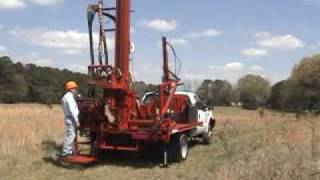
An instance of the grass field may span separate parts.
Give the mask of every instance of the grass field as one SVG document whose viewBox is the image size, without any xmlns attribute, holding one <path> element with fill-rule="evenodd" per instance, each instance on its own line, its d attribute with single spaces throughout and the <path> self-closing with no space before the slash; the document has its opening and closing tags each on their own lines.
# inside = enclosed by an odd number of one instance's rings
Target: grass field
<svg viewBox="0 0 320 180">
<path fill-rule="evenodd" d="M 172 164 L 167 168 L 160 168 L 157 162 L 151 159 L 141 158 L 126 154 L 119 155 L 94 166 L 74 169 L 67 169 L 56 165 L 50 158 L 52 153 L 60 150 L 62 142 L 64 128 L 62 111 L 59 106 L 27 105 L 0 105 L 0 179 L 31 179 L 56 179 L 159 179 L 211 179 L 226 180 L 241 179 L 245 180 L 284 179 L 317 179 L 320 174 L 319 153 L 320 123 L 319 118 L 309 115 L 297 116 L 293 114 L 265 111 L 248 111 L 235 108 L 228 108 L 220 107 L 215 109 L 215 113 L 218 123 L 215 131 L 213 144 L 207 146 L 194 142 L 190 150 L 188 160 L 182 163 Z"/>
</svg>

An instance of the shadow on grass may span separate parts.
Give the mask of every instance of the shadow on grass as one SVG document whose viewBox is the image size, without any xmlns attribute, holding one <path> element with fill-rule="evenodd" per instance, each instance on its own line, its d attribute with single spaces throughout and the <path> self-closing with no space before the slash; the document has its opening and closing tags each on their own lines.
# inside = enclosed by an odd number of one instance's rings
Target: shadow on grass
<svg viewBox="0 0 320 180">
<path fill-rule="evenodd" d="M 131 167 L 137 169 L 143 168 L 144 169 L 148 168 L 151 169 L 155 167 L 159 167 L 162 165 L 163 161 L 163 156 L 161 147 L 158 145 L 154 144 L 146 147 L 147 148 L 142 151 L 137 153 L 132 152 L 118 151 L 108 151 L 102 152 L 100 156 L 99 155 L 99 160 L 96 166 L 102 166 L 106 165 L 124 167 Z M 189 141 L 189 150 L 190 150 L 195 146 L 202 145 L 201 141 L 196 140 L 193 140 Z M 175 164 L 175 162 L 170 162 L 169 160 L 169 166 Z"/>
<path fill-rule="evenodd" d="M 43 141 L 41 144 L 42 149 L 46 154 L 54 152 L 60 152 L 62 149 L 62 145 L 57 143 L 55 142 L 57 141 L 49 140 L 45 140 L 47 141 Z"/>
<path fill-rule="evenodd" d="M 122 167 L 131 167 L 137 169 L 144 168 L 153 168 L 159 166 L 162 162 L 162 155 L 160 151 L 161 150 L 153 149 L 149 149 L 149 148 L 141 152 L 135 153 L 136 152 L 116 151 L 107 151 L 101 152 L 101 155 L 99 155 L 98 162 L 96 166 L 106 165 Z"/>
<path fill-rule="evenodd" d="M 93 165 L 81 165 L 66 163 L 61 163 L 64 161 L 61 161 L 61 156 L 62 144 L 59 144 L 54 141 L 50 140 L 47 140 L 42 142 L 42 148 L 44 152 L 45 152 L 43 158 L 42 156 L 42 160 L 46 163 L 51 164 L 59 168 L 75 169 L 82 170 L 83 170 Z"/>
<path fill-rule="evenodd" d="M 159 166 L 162 161 L 161 157 L 160 150 L 158 152 L 157 148 L 152 147 L 147 150 L 138 153 L 113 151 L 114 152 L 108 151 L 99 152 L 98 161 L 95 163 L 87 165 L 83 165 L 65 164 L 61 163 L 61 155 L 62 145 L 55 142 L 56 141 L 48 140 L 42 142 L 42 148 L 45 153 L 42 159 L 46 163 L 48 163 L 61 168 L 76 169 L 93 168 L 99 166 L 103 166 L 107 165 L 112 166 L 117 166 L 128 167 L 128 166 L 139 169 L 140 168 L 152 168 L 156 166 Z"/>
<path fill-rule="evenodd" d="M 43 159 L 44 162 L 49 163 L 55 166 L 62 167 L 60 161 L 60 152 L 62 149 L 62 145 L 56 143 L 55 141 L 51 140 L 46 140 L 48 141 L 43 141 L 41 144 L 42 150 L 44 151 L 44 155 L 42 159 Z"/>
<path fill-rule="evenodd" d="M 54 141 L 42 141 L 42 147 L 45 153 L 44 157 L 42 158 L 45 163 L 49 163 L 57 167 L 63 168 L 83 170 L 84 169 L 93 168 L 103 166 L 131 167 L 135 169 L 150 169 L 161 166 L 163 159 L 163 155 L 161 149 L 158 145 L 153 145 L 147 146 L 145 150 L 135 153 L 136 152 L 118 151 L 102 151 L 99 153 L 97 162 L 87 165 L 63 164 L 61 162 L 60 153 L 63 145 L 58 144 Z M 193 140 L 189 142 L 189 147 L 190 149 L 197 145 L 201 145 L 201 142 Z M 169 165 L 175 163 L 170 163 Z"/>
</svg>

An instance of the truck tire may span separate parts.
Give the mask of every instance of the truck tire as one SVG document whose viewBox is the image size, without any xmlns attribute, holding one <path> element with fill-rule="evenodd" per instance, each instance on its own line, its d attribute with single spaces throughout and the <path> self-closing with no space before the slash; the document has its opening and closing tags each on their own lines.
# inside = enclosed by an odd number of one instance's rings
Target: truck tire
<svg viewBox="0 0 320 180">
<path fill-rule="evenodd" d="M 203 133 L 202 137 L 203 139 L 203 143 L 207 145 L 211 144 L 213 132 L 213 128 L 211 127 L 209 127 L 208 131 L 204 133 Z"/>
<path fill-rule="evenodd" d="M 175 134 L 174 136 L 173 134 L 170 142 L 169 145 L 169 150 L 168 154 L 169 156 L 169 160 L 174 162 L 178 162 L 186 160 L 188 155 L 188 139 L 186 135 L 184 134 Z"/>
</svg>

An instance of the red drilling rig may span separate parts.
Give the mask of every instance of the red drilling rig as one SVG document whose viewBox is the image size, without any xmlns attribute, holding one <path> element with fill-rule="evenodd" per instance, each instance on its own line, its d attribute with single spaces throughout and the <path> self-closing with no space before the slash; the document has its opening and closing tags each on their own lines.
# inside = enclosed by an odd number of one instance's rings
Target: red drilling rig
<svg viewBox="0 0 320 180">
<path fill-rule="evenodd" d="M 66 159 L 70 162 L 77 163 L 87 163 L 95 161 L 98 153 L 104 150 L 117 151 L 133 151 L 137 152 L 143 149 L 150 144 L 157 144 L 162 147 L 164 164 L 167 165 L 168 159 L 175 161 L 186 160 L 188 153 L 188 140 L 192 137 L 203 137 L 204 141 L 209 144 L 215 122 L 212 116 L 212 111 L 205 107 L 194 93 L 177 92 L 176 87 L 182 84 L 176 74 L 170 71 L 168 63 L 168 54 L 167 47 L 171 46 L 164 36 L 162 40 L 163 56 L 163 80 L 161 84 L 157 86 L 157 91 L 146 94 L 141 102 L 135 92 L 131 74 L 129 70 L 129 58 L 131 45 L 130 38 L 130 0 L 116 0 L 115 7 L 105 8 L 102 0 L 97 4 L 89 5 L 88 10 L 88 18 L 90 45 L 90 50 L 91 64 L 88 66 L 89 78 L 88 84 L 90 88 L 87 98 L 78 99 L 78 104 L 80 111 L 80 134 L 87 135 L 89 142 L 79 142 L 76 137 L 76 148 L 80 144 L 86 144 L 91 146 L 91 153 L 87 155 L 80 153 Z M 109 33 L 114 33 L 115 39 L 114 62 L 112 65 L 109 60 L 106 36 Z M 98 15 L 99 29 L 98 58 L 97 64 L 95 61 L 94 35 L 93 31 L 94 17 Z M 104 24 L 104 18 L 111 19 L 115 25 L 114 28 L 105 29 Z M 97 97 L 97 92 L 102 92 L 102 97 Z"/>
</svg>

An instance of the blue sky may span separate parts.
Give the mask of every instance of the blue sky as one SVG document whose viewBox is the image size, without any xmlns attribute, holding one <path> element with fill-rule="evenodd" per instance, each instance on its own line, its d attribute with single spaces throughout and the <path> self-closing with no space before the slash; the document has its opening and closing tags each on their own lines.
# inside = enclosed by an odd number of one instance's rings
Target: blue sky
<svg viewBox="0 0 320 180">
<path fill-rule="evenodd" d="M 132 65 L 136 80 L 143 80 L 149 82 L 159 82 L 161 70 L 161 56 L 160 41 L 162 36 L 166 35 L 175 48 L 182 63 L 181 77 L 188 82 L 198 83 L 207 78 L 214 79 L 226 79 L 234 83 L 243 75 L 249 73 L 259 74 L 267 78 L 272 82 L 276 82 L 288 77 L 293 66 L 305 56 L 310 56 L 320 51 L 320 45 L 318 15 L 320 8 L 320 0 L 222 0 L 208 0 L 194 1 L 172 0 L 132 0 L 132 7 L 135 11 L 132 15 L 132 40 L 135 45 L 135 51 L 132 55 L 133 60 Z M 9 55 L 16 61 L 27 63 L 34 63 L 39 65 L 70 69 L 74 71 L 86 72 L 86 66 L 89 62 L 88 42 L 86 16 L 86 10 L 87 4 L 97 2 L 93 0 L 0 0 L 0 55 Z M 112 0 L 105 0 L 106 4 L 113 4 Z M 112 34 L 107 37 L 112 41 Z"/>
</svg>

